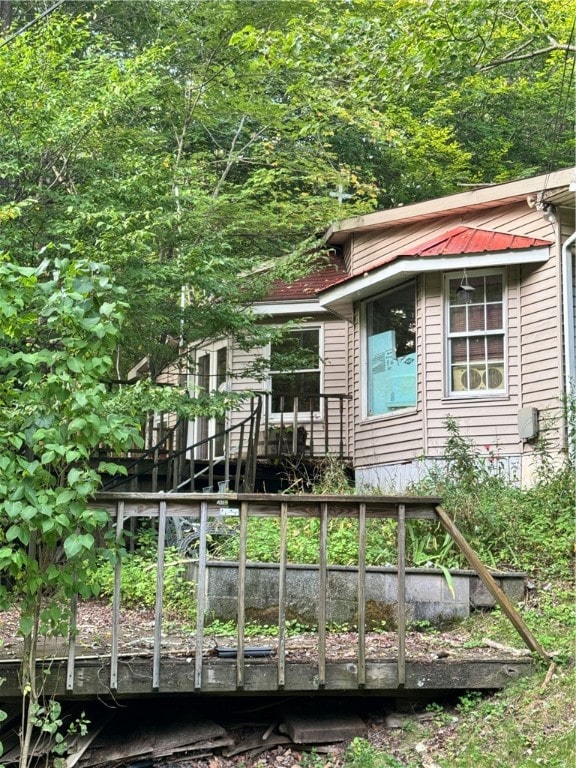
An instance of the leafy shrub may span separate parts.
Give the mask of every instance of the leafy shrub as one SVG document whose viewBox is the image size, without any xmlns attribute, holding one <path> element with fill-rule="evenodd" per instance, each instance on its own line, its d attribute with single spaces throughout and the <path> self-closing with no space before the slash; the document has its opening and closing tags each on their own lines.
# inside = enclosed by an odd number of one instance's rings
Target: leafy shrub
<svg viewBox="0 0 576 768">
<path fill-rule="evenodd" d="M 576 475 L 573 450 L 568 451 L 564 466 L 553 466 L 546 446 L 539 446 L 538 482 L 531 488 L 522 489 L 513 483 L 494 448 L 485 445 L 483 452 L 461 433 L 458 423 L 450 417 L 444 422 L 449 434 L 446 447 L 444 464 L 432 468 L 422 480 L 411 487 L 410 492 L 420 495 L 430 494 L 442 497 L 442 505 L 453 518 L 465 537 L 484 561 L 494 566 L 545 571 L 549 574 L 568 575 L 573 554 L 573 522 L 576 503 Z M 433 562 L 446 544 L 438 524 L 419 536 L 409 534 L 412 550 L 417 547 L 429 553 Z M 450 565 L 456 565 L 459 557 L 449 547 L 445 553 Z M 574 408 L 566 411 L 574 418 Z"/>
<path fill-rule="evenodd" d="M 157 575 L 157 553 L 154 534 L 144 530 L 138 540 L 138 545 L 135 552 L 129 554 L 124 551 L 117 556 L 122 557 L 121 582 L 121 595 L 123 604 L 127 607 L 139 607 L 154 608 L 156 599 Z M 165 564 L 163 582 L 163 610 L 177 612 L 182 617 L 192 621 L 195 617 L 196 599 L 195 583 L 186 578 L 187 561 L 172 546 L 165 549 Z M 113 558 L 101 559 L 93 578 L 102 596 L 111 598 L 114 590 L 114 569 Z"/>
</svg>

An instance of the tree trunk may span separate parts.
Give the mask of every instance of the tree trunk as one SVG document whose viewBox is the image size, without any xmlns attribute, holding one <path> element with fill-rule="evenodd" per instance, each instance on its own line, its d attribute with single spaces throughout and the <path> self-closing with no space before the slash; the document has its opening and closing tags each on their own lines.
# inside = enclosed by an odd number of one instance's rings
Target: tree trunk
<svg viewBox="0 0 576 768">
<path fill-rule="evenodd" d="M 12 0 L 0 0 L 0 33 L 7 32 L 10 28 L 12 21 Z"/>
</svg>

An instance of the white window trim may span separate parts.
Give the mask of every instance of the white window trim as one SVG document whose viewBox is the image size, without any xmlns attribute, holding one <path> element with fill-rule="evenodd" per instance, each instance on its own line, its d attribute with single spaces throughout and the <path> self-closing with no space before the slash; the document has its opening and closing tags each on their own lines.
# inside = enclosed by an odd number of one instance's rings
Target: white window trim
<svg viewBox="0 0 576 768">
<path fill-rule="evenodd" d="M 402 285 L 413 284 L 415 298 L 416 336 L 418 332 L 418 288 L 417 279 L 410 278 L 404 282 L 396 284 L 376 295 L 371 296 L 362 301 L 360 305 L 360 372 L 361 380 L 360 385 L 361 399 L 361 420 L 369 422 L 385 419 L 389 419 L 415 412 L 418 407 L 418 389 L 417 391 L 416 404 L 381 414 L 369 414 L 368 409 L 368 359 L 367 326 L 367 305 L 399 289 Z M 416 338 L 416 376 L 418 386 L 418 368 L 419 364 L 418 353 L 418 339 Z"/>
<path fill-rule="evenodd" d="M 295 331 L 302 330 L 313 330 L 317 329 L 319 332 L 319 361 L 320 383 L 320 391 L 322 394 L 324 387 L 324 374 L 325 370 L 324 355 L 324 324 L 315 322 L 317 323 L 307 323 L 295 325 L 291 330 Z M 286 423 L 286 415 L 292 412 L 286 412 L 270 411 L 269 416 L 271 422 L 279 422 L 283 419 Z M 319 421 L 322 417 L 322 402 L 320 402 L 320 411 L 313 411 L 313 418 Z M 267 388 L 270 393 L 272 392 L 272 371 L 270 371 L 267 382 Z M 267 343 L 265 353 L 269 361 L 271 357 L 271 343 Z M 316 371 L 318 369 L 298 369 L 294 372 Z M 311 415 L 302 412 L 300 421 L 305 420 L 306 415 Z"/>
<path fill-rule="evenodd" d="M 502 333 L 504 337 L 503 371 L 504 387 L 500 389 L 487 389 L 452 391 L 450 341 L 452 337 L 449 333 L 450 324 L 449 311 L 449 280 L 464 278 L 464 271 L 448 272 L 444 274 L 442 299 L 443 309 L 443 334 L 444 363 L 443 367 L 445 384 L 444 389 L 444 397 L 450 400 L 499 398 L 508 396 L 508 376 L 509 344 L 508 313 L 508 288 L 507 271 L 505 267 L 485 269 L 472 269 L 466 270 L 468 278 L 475 276 L 485 276 L 497 274 L 502 276 Z M 489 335 L 483 332 L 476 335 Z M 463 334 L 467 337 L 473 334 Z"/>
</svg>

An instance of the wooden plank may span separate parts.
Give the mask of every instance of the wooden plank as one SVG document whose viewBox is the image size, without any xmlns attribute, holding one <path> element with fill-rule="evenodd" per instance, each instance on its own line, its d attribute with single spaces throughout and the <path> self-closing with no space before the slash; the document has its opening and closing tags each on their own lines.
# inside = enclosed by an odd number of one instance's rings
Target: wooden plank
<svg viewBox="0 0 576 768">
<path fill-rule="evenodd" d="M 327 555 L 328 533 L 328 505 L 321 502 L 320 509 L 319 559 L 319 564 L 318 568 L 319 576 L 318 619 L 318 688 L 324 688 L 326 680 L 326 643 L 327 591 Z"/>
<path fill-rule="evenodd" d="M 159 690 L 160 684 L 160 667 L 161 655 L 163 592 L 164 580 L 165 554 L 166 512 L 166 503 L 164 499 L 159 502 L 159 514 L 157 538 L 156 590 L 155 601 L 155 613 L 153 647 L 153 666 L 152 687 L 155 691 Z"/>
<path fill-rule="evenodd" d="M 118 556 L 115 564 L 112 609 L 111 663 L 110 666 L 110 687 L 113 692 L 117 687 L 118 655 L 120 615 L 121 593 L 121 571 L 122 565 L 121 558 Z M 124 501 L 120 499 L 117 503 L 116 516 L 116 540 L 118 544 L 121 544 L 123 534 L 124 516 Z"/>
<path fill-rule="evenodd" d="M 366 654 L 365 656 L 366 606 L 365 588 L 366 582 L 366 504 L 362 502 L 359 506 L 358 523 L 358 591 L 357 595 L 358 609 L 358 648 L 357 652 L 358 656 L 358 683 L 359 687 L 364 687 L 366 682 Z"/>
<path fill-rule="evenodd" d="M 348 712 L 328 711 L 321 712 L 317 710 L 303 713 L 287 712 L 283 719 L 283 729 L 290 736 L 294 743 L 301 744 L 308 744 L 331 743 L 350 740 L 364 734 L 366 730 L 366 723 L 356 714 Z"/>
<path fill-rule="evenodd" d="M 76 644 L 77 620 L 77 612 L 78 598 L 77 594 L 74 594 L 71 599 L 70 627 L 68 645 L 68 656 L 66 678 L 66 688 L 67 692 L 73 691 L 74 679 L 74 671 Z"/>
<path fill-rule="evenodd" d="M 240 532 L 238 572 L 237 635 L 236 683 L 236 687 L 241 691 L 244 687 L 244 646 L 245 624 L 245 599 L 246 577 L 246 566 L 247 554 L 246 550 L 247 540 L 248 506 L 248 502 L 242 502 L 240 508 Z"/>
<path fill-rule="evenodd" d="M 405 546 L 406 533 L 405 522 L 405 504 L 398 504 L 398 511 L 397 539 L 398 549 L 398 565 L 397 584 L 398 588 L 397 601 L 398 615 L 397 619 L 398 631 L 398 674 L 397 678 L 399 687 L 404 685 L 406 681 L 406 671 L 405 667 L 406 663 L 405 655 L 406 643 L 406 591 Z"/>
<path fill-rule="evenodd" d="M 456 660 L 406 661 L 406 685 L 398 688 L 396 660 L 367 661 L 365 691 L 385 695 L 391 692 L 398 692 L 435 690 L 498 689 L 521 677 L 530 674 L 534 668 L 532 659 L 503 657 L 493 660 Z M 202 667 L 201 694 L 277 693 L 277 664 L 264 660 L 248 660 L 245 669 L 244 687 L 241 692 L 237 687 L 235 665 L 233 661 L 215 660 L 207 658 Z M 89 663 L 77 658 L 74 696 L 111 698 L 106 676 L 110 670 L 109 660 L 93 659 Z M 132 658 L 118 661 L 118 695 L 132 697 L 149 694 L 151 689 L 151 671 L 149 659 Z M 162 691 L 176 694 L 197 694 L 194 669 L 184 658 L 176 659 L 163 659 L 162 670 Z M 318 690 L 318 667 L 314 662 L 287 662 L 285 692 L 312 693 Z M 325 692 L 353 693 L 358 691 L 356 663 L 344 662 L 327 662 Z M 44 694 L 57 696 L 63 700 L 70 696 L 65 689 L 65 660 L 58 662 L 46 662 L 38 667 L 40 675 L 45 670 Z M 20 700 L 19 661 L 0 665 L 0 670 L 5 681 L 2 686 L 3 701 Z"/>
<path fill-rule="evenodd" d="M 544 660 L 548 662 L 552 660 L 531 632 L 507 596 L 499 586 L 465 538 L 442 507 L 437 505 L 436 511 L 440 521 L 445 530 L 449 533 L 483 583 L 522 638 L 529 649 L 537 654 Z"/>
<path fill-rule="evenodd" d="M 202 674 L 203 648 L 205 612 L 206 608 L 207 550 L 207 534 L 208 502 L 205 500 L 201 502 L 200 517 L 197 592 L 197 613 L 195 647 L 195 668 L 194 673 L 195 685 L 195 689 L 199 690 L 201 686 Z"/>
<path fill-rule="evenodd" d="M 285 682 L 286 646 L 286 577 L 287 555 L 287 525 L 288 521 L 287 508 L 287 504 L 283 503 L 281 509 L 280 532 L 280 552 L 279 575 L 279 594 L 278 603 L 279 607 L 278 648 L 277 654 L 278 672 L 278 688 L 283 689 Z"/>
</svg>

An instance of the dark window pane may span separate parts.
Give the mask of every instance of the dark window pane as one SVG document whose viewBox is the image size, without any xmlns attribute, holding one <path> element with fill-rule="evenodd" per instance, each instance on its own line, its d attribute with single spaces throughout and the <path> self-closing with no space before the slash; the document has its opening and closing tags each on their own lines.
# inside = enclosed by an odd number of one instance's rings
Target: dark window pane
<svg viewBox="0 0 576 768">
<path fill-rule="evenodd" d="M 450 312 L 450 329 L 452 333 L 461 333 L 466 331 L 466 306 L 460 307 L 451 307 Z"/>
<path fill-rule="evenodd" d="M 451 358 L 453 362 L 465 362 L 467 359 L 467 340 L 460 338 L 458 339 L 453 339 L 451 342 Z"/>
<path fill-rule="evenodd" d="M 487 330 L 497 330 L 503 328 L 503 306 L 500 304 L 491 304 L 487 305 Z"/>
<path fill-rule="evenodd" d="M 484 305 L 480 305 L 476 306 L 472 306 L 468 308 L 468 331 L 477 331 L 484 330 Z"/>
<path fill-rule="evenodd" d="M 485 360 L 485 337 L 471 337 L 469 341 L 469 348 L 470 360 Z"/>
<path fill-rule="evenodd" d="M 501 302 L 503 298 L 503 280 L 502 275 L 497 274 L 495 275 L 489 275 L 485 277 L 486 291 L 486 302 Z"/>
<path fill-rule="evenodd" d="M 271 345 L 271 367 L 272 371 L 311 369 L 319 367 L 319 329 L 299 329 L 288 333 L 285 338 Z"/>
<path fill-rule="evenodd" d="M 489 336 L 487 339 L 487 360 L 504 360 L 504 336 Z"/>
</svg>

